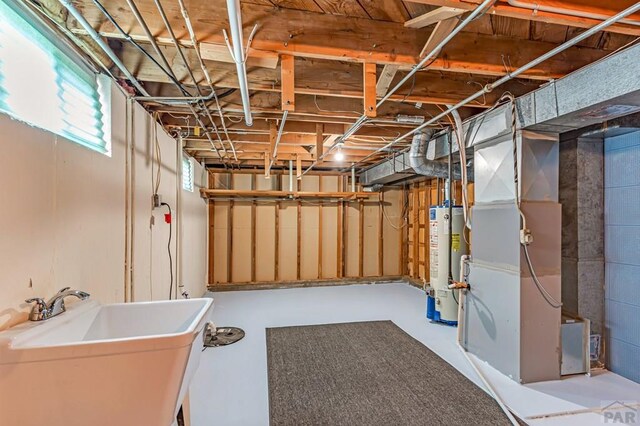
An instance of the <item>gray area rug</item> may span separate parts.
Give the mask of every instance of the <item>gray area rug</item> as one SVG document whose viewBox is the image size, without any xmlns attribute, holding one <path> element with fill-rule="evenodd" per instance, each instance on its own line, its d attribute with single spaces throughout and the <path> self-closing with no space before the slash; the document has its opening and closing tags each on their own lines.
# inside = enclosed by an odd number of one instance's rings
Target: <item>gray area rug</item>
<svg viewBox="0 0 640 426">
<path fill-rule="evenodd" d="M 285 425 L 473 425 L 510 425 L 509 421 L 493 399 L 432 351 L 406 333 L 390 321 L 366 322 L 273 328 L 266 329 L 267 343 L 270 416 L 270 426 Z"/>
</svg>

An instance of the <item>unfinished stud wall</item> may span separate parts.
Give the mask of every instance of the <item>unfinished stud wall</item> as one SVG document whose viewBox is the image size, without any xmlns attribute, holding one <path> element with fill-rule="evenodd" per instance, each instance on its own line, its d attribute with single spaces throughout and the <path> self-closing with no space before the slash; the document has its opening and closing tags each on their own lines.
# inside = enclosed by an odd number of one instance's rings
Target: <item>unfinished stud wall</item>
<svg viewBox="0 0 640 426">
<path fill-rule="evenodd" d="M 399 276 L 403 274 L 402 247 L 402 206 L 403 192 L 400 188 L 384 189 L 380 202 L 374 195 L 370 200 L 356 201 L 236 199 L 216 199 L 209 202 L 210 239 L 209 244 L 209 285 L 260 282 L 285 282 L 367 277 Z M 273 175 L 267 180 L 261 174 L 234 173 L 230 174 L 212 174 L 210 178 L 211 188 L 245 190 L 289 190 L 288 175 Z M 294 188 L 303 191 L 341 191 L 349 187 L 346 177 L 333 175 L 306 175 L 294 184 Z"/>
<path fill-rule="evenodd" d="M 93 299 L 105 303 L 125 301 L 125 284 L 126 162 L 126 99 L 115 85 L 112 89 L 112 153 L 110 157 L 93 151 L 0 114 L 0 178 L 3 183 L 0 190 L 0 271 L 0 330 L 26 320 L 30 307 L 23 300 L 33 297 L 50 297 L 60 288 L 68 286 L 88 291 Z M 153 149 L 150 131 L 153 121 L 141 106 L 134 106 L 133 123 L 132 181 L 133 260 L 131 267 L 134 300 L 167 299 L 169 292 L 168 227 L 164 222 L 163 210 L 151 210 Z M 206 288 L 206 252 L 207 206 L 197 193 L 182 192 L 182 281 L 192 296 L 201 296 Z M 158 138 L 162 151 L 162 179 L 160 188 L 164 201 L 169 202 L 177 214 L 176 142 L 159 129 Z M 174 256 L 174 273 L 177 265 L 174 225 L 171 248 Z M 195 163 L 196 176 L 202 176 L 202 169 Z"/>
</svg>

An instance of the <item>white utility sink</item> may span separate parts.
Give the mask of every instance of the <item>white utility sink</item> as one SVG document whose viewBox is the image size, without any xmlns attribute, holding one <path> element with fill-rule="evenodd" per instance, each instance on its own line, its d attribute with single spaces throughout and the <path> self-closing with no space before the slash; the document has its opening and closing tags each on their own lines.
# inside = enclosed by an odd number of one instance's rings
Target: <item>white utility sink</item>
<svg viewBox="0 0 640 426">
<path fill-rule="evenodd" d="M 24 323 L 0 333 L 0 423 L 8 425 L 110 425 L 131 425 L 168 426 L 172 424 L 198 364 L 203 346 L 204 331 L 210 319 L 214 299 L 197 299 L 102 305 L 94 301 L 83 301 L 68 305 L 68 311 L 45 321 Z"/>
</svg>

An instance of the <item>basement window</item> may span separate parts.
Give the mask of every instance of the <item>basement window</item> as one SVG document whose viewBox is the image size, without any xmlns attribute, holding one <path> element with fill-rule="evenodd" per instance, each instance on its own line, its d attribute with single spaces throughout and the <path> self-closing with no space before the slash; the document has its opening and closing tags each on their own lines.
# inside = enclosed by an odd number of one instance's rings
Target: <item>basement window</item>
<svg viewBox="0 0 640 426">
<path fill-rule="evenodd" d="M 190 158 L 183 154 L 182 161 L 182 183 L 183 189 L 190 192 L 194 192 L 194 174 L 193 165 Z"/>
<path fill-rule="evenodd" d="M 108 93 L 109 89 L 108 79 L 93 72 L 83 63 L 76 59 L 77 55 L 65 46 L 59 46 L 54 33 L 39 22 L 29 16 L 28 12 L 9 0 L 0 0 L 0 111 L 18 120 L 47 131 L 106 155 L 110 155 L 109 109 L 110 105 Z"/>
</svg>

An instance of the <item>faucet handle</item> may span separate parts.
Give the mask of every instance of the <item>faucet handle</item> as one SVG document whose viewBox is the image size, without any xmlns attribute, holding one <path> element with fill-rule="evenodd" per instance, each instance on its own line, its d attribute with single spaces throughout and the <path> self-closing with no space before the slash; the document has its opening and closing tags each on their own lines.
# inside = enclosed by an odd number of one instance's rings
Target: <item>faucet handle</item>
<svg viewBox="0 0 640 426">
<path fill-rule="evenodd" d="M 29 319 L 33 321 L 37 321 L 49 318 L 50 314 L 50 311 L 48 306 L 44 299 L 35 297 L 37 298 L 32 298 L 24 300 L 27 303 L 31 303 L 35 302 L 36 304 L 33 306 L 29 315 Z"/>
<path fill-rule="evenodd" d="M 47 305 L 44 299 L 35 297 L 37 298 L 33 298 L 27 299 L 24 301 L 27 303 L 31 303 L 36 302 L 37 306 L 41 309 L 46 309 L 47 307 Z"/>
</svg>

